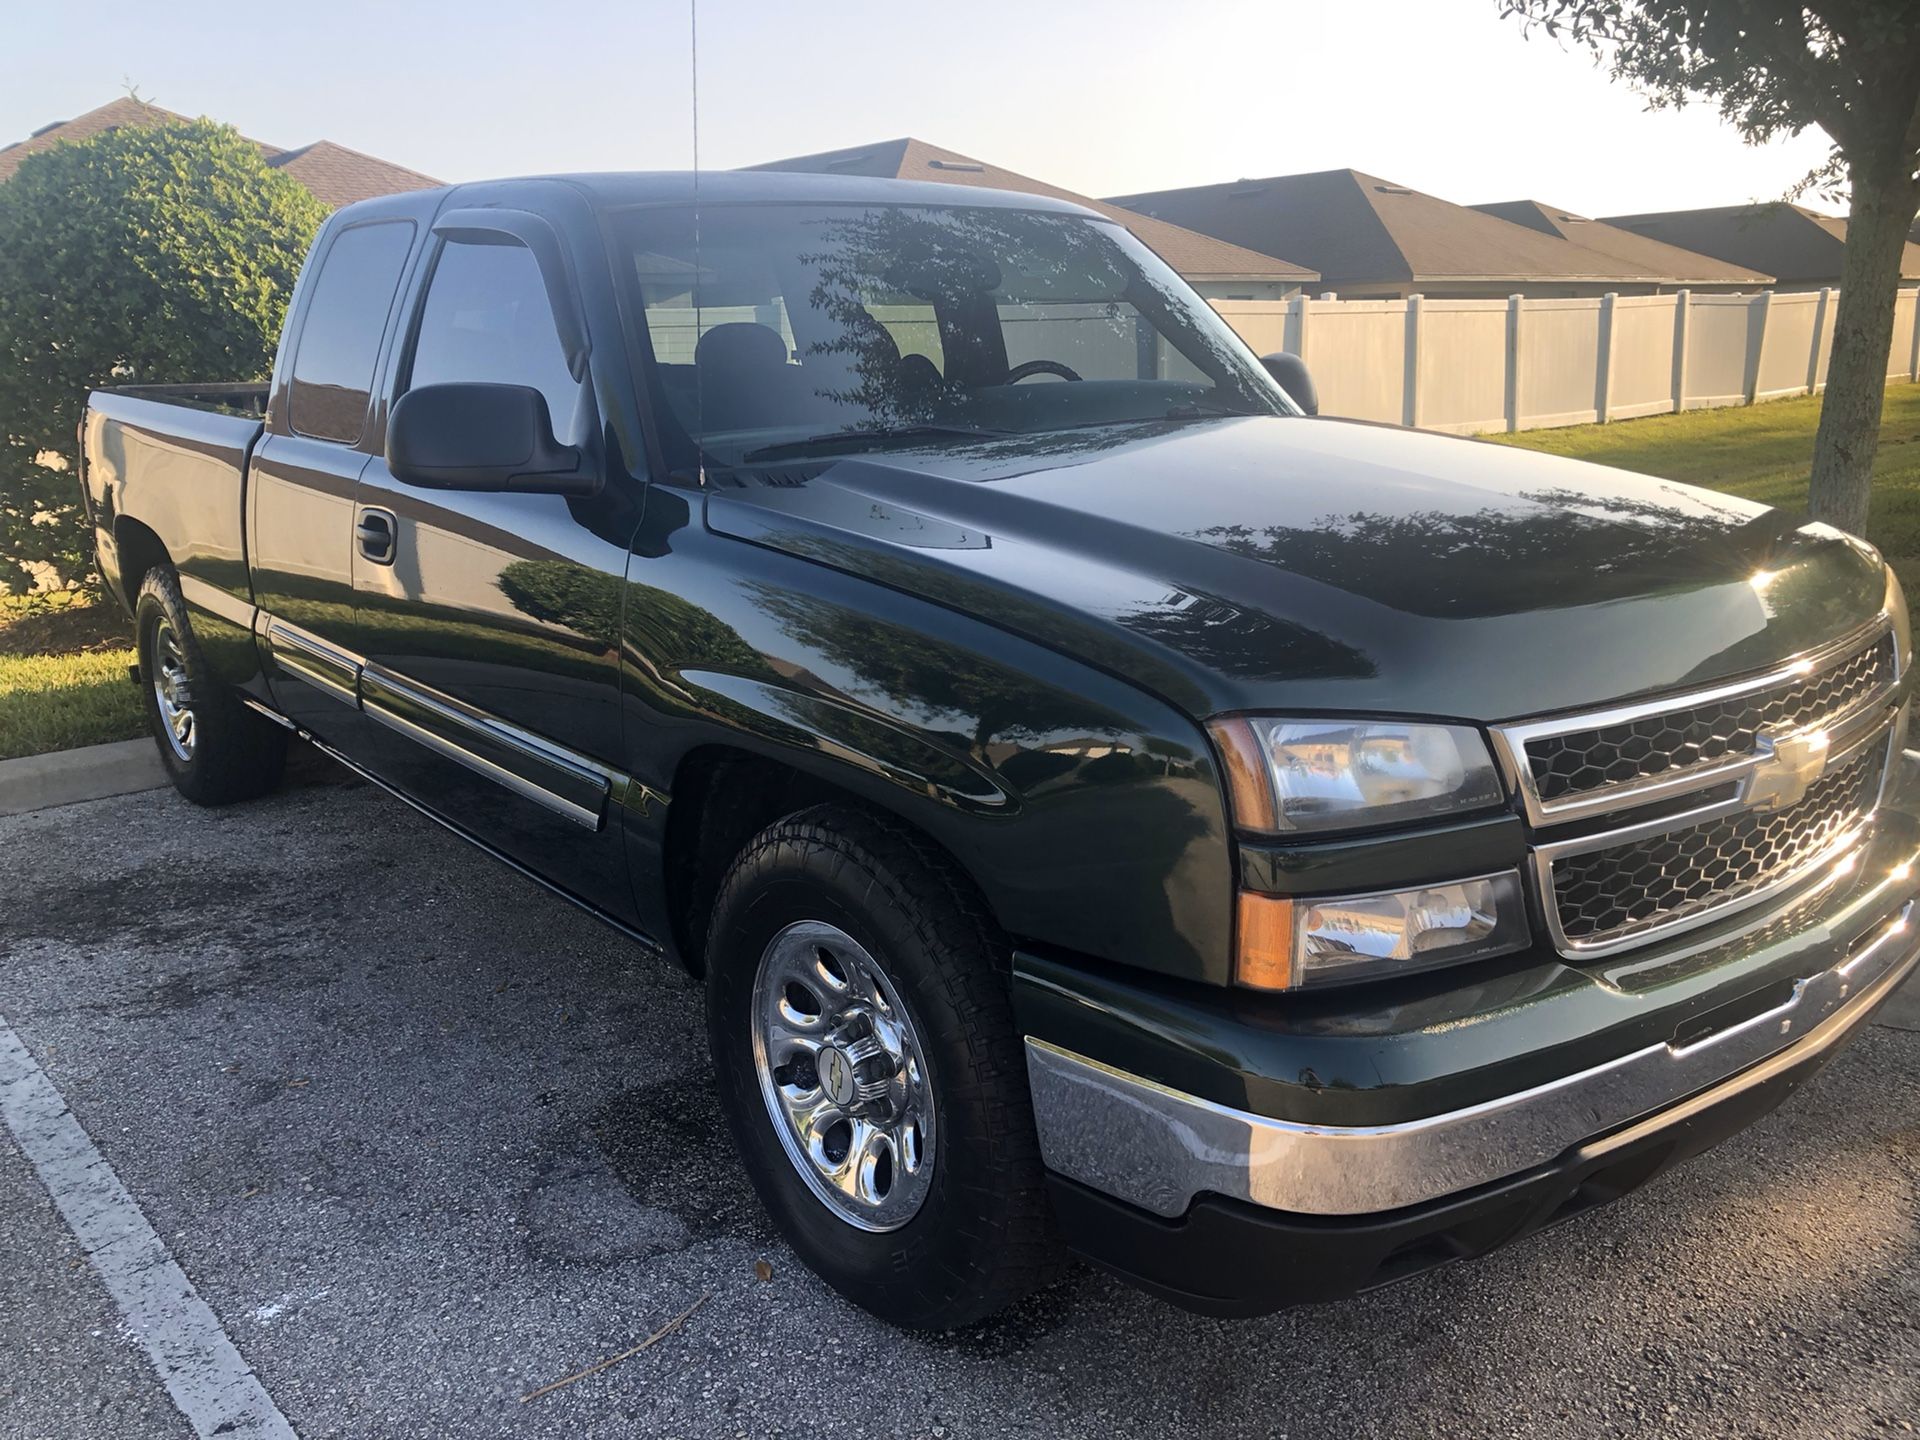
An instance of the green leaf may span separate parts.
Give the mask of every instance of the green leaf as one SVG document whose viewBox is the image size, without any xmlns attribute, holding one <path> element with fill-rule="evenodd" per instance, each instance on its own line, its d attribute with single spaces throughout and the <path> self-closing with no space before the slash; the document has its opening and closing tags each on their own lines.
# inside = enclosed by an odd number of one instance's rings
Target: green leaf
<svg viewBox="0 0 1920 1440">
<path fill-rule="evenodd" d="M 76 434 L 88 390 L 101 385 L 245 380 L 267 376 L 295 278 L 327 208 L 294 179 L 268 166 L 257 148 L 231 128 L 203 120 L 116 131 L 30 154 L 0 190 L 0 592 L 20 587 L 23 562 L 50 563 L 71 579 L 88 573 L 91 545 L 75 482 Z M 34 462 L 44 450 L 64 456 L 71 468 L 57 473 Z"/>
</svg>

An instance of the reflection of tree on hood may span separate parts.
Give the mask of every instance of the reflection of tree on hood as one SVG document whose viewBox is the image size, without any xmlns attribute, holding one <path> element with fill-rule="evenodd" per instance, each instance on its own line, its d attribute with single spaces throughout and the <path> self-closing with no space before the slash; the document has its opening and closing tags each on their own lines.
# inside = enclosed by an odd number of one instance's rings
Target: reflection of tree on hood
<svg viewBox="0 0 1920 1440">
<path fill-rule="evenodd" d="M 1116 614 L 1115 621 L 1130 631 L 1154 641 L 1190 661 L 1198 662 L 1225 675 L 1293 680 L 1372 677 L 1379 672 L 1373 657 L 1308 625 L 1217 597 L 1175 590 L 1153 605 L 1144 605 Z"/>
<path fill-rule="evenodd" d="M 1547 490 L 1519 495 L 1512 506 L 1490 505 L 1477 510 L 1328 514 L 1298 526 L 1215 525 L 1194 536 L 1302 575 L 1337 582 L 1342 575 L 1367 575 L 1387 602 L 1413 613 L 1460 616 L 1499 613 L 1519 602 L 1512 575 L 1518 569 L 1549 579 L 1578 576 L 1578 583 L 1526 593 L 1528 605 L 1579 604 L 1641 595 L 1664 577 L 1691 589 L 1717 557 L 1730 575 L 1761 569 L 1790 527 L 1777 512 L 1760 512 L 1691 497 L 1669 504 L 1633 496 Z"/>
</svg>

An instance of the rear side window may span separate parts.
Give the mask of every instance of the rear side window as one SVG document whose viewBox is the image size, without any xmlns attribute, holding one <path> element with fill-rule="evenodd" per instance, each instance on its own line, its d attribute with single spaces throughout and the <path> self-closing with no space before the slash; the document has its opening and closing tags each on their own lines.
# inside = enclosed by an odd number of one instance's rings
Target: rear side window
<svg viewBox="0 0 1920 1440">
<path fill-rule="evenodd" d="M 583 388 L 571 377 L 539 266 L 532 252 L 518 244 L 449 243 L 435 265 L 416 336 L 409 388 L 454 382 L 486 382 L 529 386 L 545 396 L 555 435 L 565 442 L 572 432 Z"/>
<path fill-rule="evenodd" d="M 382 222 L 341 231 L 328 248 L 308 304 L 294 360 L 289 399 L 289 424 L 296 434 L 355 445 L 360 439 L 365 425 L 371 386 L 385 325 L 413 240 L 415 228 L 411 222 Z"/>
</svg>

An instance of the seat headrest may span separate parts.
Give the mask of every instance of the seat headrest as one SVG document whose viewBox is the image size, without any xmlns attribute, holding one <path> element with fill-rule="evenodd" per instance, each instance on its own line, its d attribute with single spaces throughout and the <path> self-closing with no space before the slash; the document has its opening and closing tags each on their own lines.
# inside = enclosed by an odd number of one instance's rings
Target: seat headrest
<svg viewBox="0 0 1920 1440">
<path fill-rule="evenodd" d="M 786 365 L 788 356 L 787 344 L 779 333 L 767 325 L 751 322 L 732 322 L 715 326 L 700 337 L 696 345 L 695 362 L 699 368 L 766 368 Z"/>
</svg>

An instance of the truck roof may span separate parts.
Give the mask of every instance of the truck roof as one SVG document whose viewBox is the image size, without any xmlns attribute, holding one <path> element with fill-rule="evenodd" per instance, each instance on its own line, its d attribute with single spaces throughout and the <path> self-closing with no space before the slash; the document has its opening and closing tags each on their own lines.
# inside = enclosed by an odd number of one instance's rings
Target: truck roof
<svg viewBox="0 0 1920 1440">
<path fill-rule="evenodd" d="M 471 182 L 441 188 L 440 194 L 451 198 L 483 189 L 493 195 L 520 183 L 554 182 L 573 186 L 601 207 L 690 202 L 695 198 L 716 203 L 925 204 L 1017 209 L 1103 218 L 1084 206 L 1046 196 L 979 187 L 868 177 L 775 172 L 711 171 L 664 171 L 537 175 Z M 344 208 L 339 214 L 355 217 L 402 207 L 416 213 L 421 199 L 436 192 L 415 192 L 406 195 L 377 197 Z"/>
</svg>

